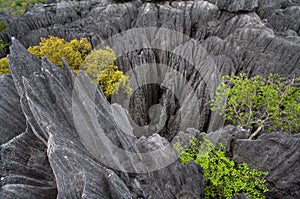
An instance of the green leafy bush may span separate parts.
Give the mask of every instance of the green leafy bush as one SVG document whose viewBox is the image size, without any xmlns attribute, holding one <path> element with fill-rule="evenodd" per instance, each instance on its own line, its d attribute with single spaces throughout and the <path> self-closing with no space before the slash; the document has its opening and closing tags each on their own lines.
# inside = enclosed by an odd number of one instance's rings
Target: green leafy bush
<svg viewBox="0 0 300 199">
<path fill-rule="evenodd" d="M 0 32 L 5 33 L 6 31 L 7 26 L 8 26 L 4 21 L 0 21 Z"/>
<path fill-rule="evenodd" d="M 176 143 L 174 146 L 178 153 L 182 164 L 186 164 L 192 161 L 198 164 L 202 167 L 204 171 L 205 185 L 205 198 L 210 199 L 228 199 L 240 193 L 245 193 L 252 199 L 261 199 L 265 198 L 262 193 L 268 191 L 267 187 L 264 185 L 266 181 L 265 182 L 264 176 L 267 175 L 267 172 L 263 172 L 253 169 L 249 168 L 246 163 L 240 164 L 235 164 L 235 162 L 226 157 L 226 151 L 224 147 L 220 145 L 219 149 L 203 136 L 199 142 L 196 138 L 192 138 L 190 146 L 184 148 L 180 143 Z"/>
<path fill-rule="evenodd" d="M 0 0 L 0 12 L 5 11 L 9 12 L 15 18 L 19 16 L 24 13 L 25 10 L 28 5 L 37 4 L 41 4 L 46 2 L 46 0 Z"/>
<path fill-rule="evenodd" d="M 0 39 L 0 50 L 5 50 L 6 52 L 7 48 L 8 50 L 9 44 L 5 43 L 4 41 Z"/>
<path fill-rule="evenodd" d="M 293 77 L 289 78 L 282 78 L 277 75 L 270 74 L 267 78 L 256 76 L 252 78 L 248 78 L 244 73 L 239 75 L 225 76 L 223 78 L 223 82 L 218 86 L 215 98 L 211 102 L 211 110 L 220 112 L 224 117 L 227 122 L 236 125 L 240 125 L 246 128 L 251 129 L 253 133 L 250 138 L 251 139 L 256 135 L 264 128 L 271 131 L 286 131 L 290 133 L 297 132 L 300 128 L 300 90 L 298 85 L 300 78 Z"/>
</svg>

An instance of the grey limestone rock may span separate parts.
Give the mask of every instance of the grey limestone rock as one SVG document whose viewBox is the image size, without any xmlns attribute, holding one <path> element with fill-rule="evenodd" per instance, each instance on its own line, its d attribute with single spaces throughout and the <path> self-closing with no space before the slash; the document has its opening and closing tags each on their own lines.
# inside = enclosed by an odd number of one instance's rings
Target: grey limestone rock
<svg viewBox="0 0 300 199">
<path fill-rule="evenodd" d="M 138 168 L 133 159 L 118 156 L 112 151 L 106 151 L 117 167 L 112 167 L 106 164 L 101 157 L 105 151 L 98 150 L 95 155 L 92 150 L 97 149 L 97 142 L 93 146 L 94 139 L 88 147 L 84 143 L 86 134 L 80 134 L 80 128 L 76 124 L 78 117 L 80 125 L 85 127 L 84 123 L 89 121 L 89 117 L 83 118 L 78 112 L 74 111 L 74 104 L 83 110 L 85 103 L 81 108 L 77 101 L 81 96 L 79 92 L 74 96 L 74 86 L 85 86 L 90 87 L 94 84 L 76 84 L 76 78 L 67 65 L 60 69 L 45 58 L 39 60 L 29 53 L 16 39 L 12 41 L 10 60 L 12 74 L 18 95 L 10 95 L 11 98 L 20 99 L 22 110 L 27 120 L 27 128 L 26 132 L 1 145 L 1 160 L 0 164 L 2 172 L 1 195 L 7 198 L 21 198 L 25 196 L 29 198 L 126 198 L 167 198 L 171 199 L 183 195 L 191 197 L 204 198 L 204 182 L 202 169 L 196 164 L 181 165 L 176 159 L 171 163 L 162 168 L 153 171 L 129 174 L 121 169 L 129 165 Z M 162 149 L 170 142 L 156 134 L 150 137 L 137 139 L 131 133 L 127 134 L 122 130 L 130 131 L 130 126 L 126 118 L 127 114 L 118 104 L 111 107 L 100 90 L 96 87 L 95 105 L 97 105 L 96 119 L 107 137 L 118 147 L 129 152 L 144 152 Z M 83 83 L 87 80 L 83 74 L 78 79 Z M 118 117 L 118 122 L 114 122 L 114 116 Z M 153 165 L 157 162 L 148 162 Z M 7 77 L 12 80 L 10 76 L 1 76 Z M 91 137 L 97 139 L 100 137 Z"/>
<path fill-rule="evenodd" d="M 56 180 L 48 160 L 47 153 L 47 148 L 44 143 L 35 136 L 29 127 L 24 132 L 10 140 L 0 146 L 0 169 L 1 183 L 0 196 L 1 198 L 10 199 L 37 198 L 54 199 L 57 195 L 57 187 Z"/>
<path fill-rule="evenodd" d="M 212 132 L 206 135 L 207 138 L 215 145 L 221 144 L 226 147 L 226 149 L 229 153 L 232 149 L 232 147 L 236 140 L 239 139 L 248 139 L 250 134 L 249 135 L 249 131 L 246 130 L 239 126 L 233 126 L 229 125 L 217 131 Z"/>
<path fill-rule="evenodd" d="M 1 131 L 0 140 L 0 144 L 3 144 L 24 132 L 26 128 L 26 121 L 20 105 L 20 99 L 14 84 L 12 77 L 9 75 L 1 75 L 0 78 L 0 106 L 1 110 L 0 115 L 0 133 Z"/>
<path fill-rule="evenodd" d="M 216 0 L 216 5 L 221 9 L 223 9 L 230 12 L 247 11 L 253 11 L 253 9 L 258 7 L 258 1 L 260 0 Z"/>
<path fill-rule="evenodd" d="M 284 32 L 287 30 L 293 30 L 298 34 L 294 36 L 298 36 L 300 33 L 300 23 L 298 19 L 299 19 L 300 15 L 300 6 L 294 6 L 283 9 L 278 9 L 276 10 L 268 16 L 266 18 L 267 20 L 271 25 L 274 29 L 276 31 L 280 32 Z"/>
<path fill-rule="evenodd" d="M 269 0 L 259 0 L 258 3 L 258 8 L 256 12 L 261 18 L 266 19 L 266 23 L 275 30 L 275 31 L 285 35 L 286 36 L 288 36 L 288 34 L 284 34 L 285 31 L 289 29 L 293 30 L 298 34 L 295 36 L 299 35 L 299 20 L 297 20 L 299 17 L 299 9 L 300 1 L 298 0 L 275 0 L 277 1 Z"/>
<path fill-rule="evenodd" d="M 281 133 L 270 133 L 261 135 L 256 141 L 244 140 L 236 140 L 233 150 L 233 158 L 235 161 L 240 163 L 245 162 L 252 167 L 264 171 L 268 171 L 269 173 L 266 179 L 270 190 L 266 194 L 266 196 L 273 199 L 278 198 L 300 198 L 300 180 L 299 172 L 300 166 L 299 162 L 300 160 L 300 140 L 299 135 L 290 136 L 285 133 Z"/>
<path fill-rule="evenodd" d="M 231 198 L 232 199 L 248 199 L 250 198 L 246 195 L 248 194 L 238 194 L 238 195 Z"/>
<path fill-rule="evenodd" d="M 185 166 L 176 161 L 168 166 L 159 170 L 150 173 L 140 174 L 135 177 L 134 181 L 143 182 L 140 186 L 145 194 L 144 197 L 153 199 L 158 198 L 205 198 L 203 193 L 204 189 L 204 183 L 203 179 L 197 177 L 194 175 L 203 175 L 203 171 L 200 166 L 191 162 Z M 151 152 L 151 151 L 160 149 L 164 147 L 169 144 L 169 142 L 157 134 L 155 134 L 147 138 L 142 138 L 137 141 L 137 145 L 141 153 Z M 181 187 L 176 186 L 177 184 L 181 184 Z M 187 167 L 188 169 L 184 171 Z M 202 187 L 202 189 L 198 188 Z"/>
<path fill-rule="evenodd" d="M 159 68 L 153 68 L 145 72 L 144 76 L 161 79 L 167 77 L 163 84 L 169 88 L 176 88 L 176 82 L 171 77 L 175 69 L 182 74 L 187 73 L 185 82 L 179 82 L 185 87 L 180 95 L 176 95 L 173 90 L 167 89 L 163 86 L 150 84 L 141 86 L 135 92 L 127 109 L 133 121 L 138 125 L 146 128 L 151 122 L 148 112 L 152 105 L 159 104 L 166 110 L 160 118 L 166 118 L 163 127 L 155 125 L 154 129 L 161 129 L 159 133 L 171 139 L 173 133 L 190 127 L 205 131 L 217 130 L 222 122 L 217 115 L 210 115 L 209 106 L 209 101 L 221 75 L 244 72 L 250 76 L 257 75 L 265 75 L 269 73 L 280 73 L 281 75 L 300 74 L 299 62 L 300 52 L 300 39 L 296 36 L 287 37 L 278 35 L 276 31 L 283 28 L 280 24 L 275 30 L 264 23 L 255 12 L 248 11 L 235 13 L 222 10 L 213 1 L 151 2 L 131 1 L 122 3 L 96 1 L 64 1 L 60 3 L 33 6 L 24 15 L 9 26 L 7 35 L 16 37 L 25 47 L 38 44 L 40 37 L 46 37 L 51 34 L 68 40 L 76 38 L 87 37 L 94 47 L 112 46 L 118 57 L 117 64 L 123 72 L 128 72 L 143 64 L 155 63 L 167 66 L 172 70 L 166 71 Z M 142 29 L 154 27 L 153 33 L 138 34 L 133 37 L 120 38 L 117 43 L 112 38 L 120 33 Z M 235 1 L 231 4 L 246 8 L 256 6 L 257 1 Z M 176 41 L 182 39 L 163 31 L 167 29 L 184 34 L 182 42 L 176 45 Z M 294 6 L 289 8 L 291 16 L 298 13 L 291 11 L 300 8 L 295 1 Z M 297 31 L 297 22 L 288 29 Z M 195 86 L 194 90 L 186 88 L 190 85 Z M 186 58 L 196 60 L 190 64 Z M 163 119 L 156 123 L 161 124 Z M 141 77 L 135 77 L 131 79 L 138 79 Z M 220 3 L 229 1 L 217 1 Z M 212 66 L 219 69 L 212 69 Z M 294 35 L 290 31 L 289 35 Z M 156 74 L 160 74 L 159 78 Z"/>
<path fill-rule="evenodd" d="M 9 170 L 0 174 L 5 179 L 1 184 L 1 193 L 9 198 L 19 197 L 24 191 L 34 198 L 41 198 L 43 193 L 38 189 L 37 184 L 46 189 L 49 196 L 61 198 L 143 198 L 203 198 L 203 186 L 196 186 L 194 182 L 203 185 L 202 169 L 193 163 L 183 166 L 177 161 L 159 170 L 141 174 L 130 174 L 121 171 L 124 165 L 137 170 L 140 165 L 134 165 L 134 160 L 126 157 L 110 159 L 118 169 L 109 168 L 100 161 L 98 141 L 100 137 L 89 133 L 88 148 L 82 141 L 81 135 L 76 128 L 76 121 L 82 121 L 82 129 L 87 121 L 85 114 L 73 116 L 73 93 L 74 85 L 84 85 L 88 88 L 94 88 L 92 84 L 78 84 L 87 82 L 85 75 L 76 78 L 65 62 L 63 69 L 57 67 L 44 58 L 40 60 L 27 52 L 25 48 L 38 44 L 40 37 L 57 36 L 68 40 L 85 37 L 96 47 L 111 46 L 118 56 L 117 64 L 124 73 L 134 71 L 132 78 L 138 86 L 128 100 L 123 96 L 111 101 L 121 104 L 126 110 L 119 105 L 110 105 L 99 90 L 95 88 L 96 94 L 97 120 L 105 136 L 117 147 L 133 153 L 165 148 L 171 139 L 188 141 L 189 135 L 181 133 L 176 137 L 177 132 L 192 128 L 212 133 L 207 135 L 213 142 L 223 142 L 232 153 L 236 161 L 245 161 L 255 168 L 269 170 L 268 182 L 271 188 L 269 197 L 299 197 L 298 174 L 299 151 L 298 138 L 273 135 L 262 137 L 255 141 L 242 140 L 248 133 L 236 127 L 228 127 L 216 132 L 223 123 L 222 119 L 216 114 L 210 112 L 209 103 L 220 80 L 220 76 L 232 73 L 237 74 L 243 72 L 250 76 L 278 73 L 284 76 L 292 74 L 300 75 L 299 5 L 299 0 L 203 1 L 164 1 L 146 2 L 138 0 L 122 2 L 103 0 L 66 1 L 28 7 L 25 14 L 10 24 L 6 34 L 2 34 L 1 38 L 8 42 L 10 37 L 14 37 L 21 42 L 13 41 L 10 58 L 12 76 L 0 76 L 0 109 L 1 167 Z M 20 169 L 10 171 L 6 162 L 9 149 L 17 151 L 16 158 L 20 156 L 20 152 L 24 148 L 18 143 L 23 142 L 34 145 L 31 151 L 26 151 L 26 158 L 33 159 L 33 163 L 45 173 L 30 175 L 27 167 L 22 174 L 27 183 L 22 187 L 13 187 L 22 180 L 16 178 Z M 77 109 L 89 116 L 89 109 L 79 102 Z M 138 133 L 147 130 L 151 135 L 144 137 Z M 144 65 L 146 67 L 139 73 L 134 69 Z M 115 149 L 107 152 L 109 156 L 114 157 Z M 129 100 L 129 105 L 125 107 L 121 102 Z M 255 148 L 261 150 L 260 155 L 256 154 Z M 177 73 L 185 78 L 176 78 Z M 33 193 L 32 187 L 37 188 L 37 192 Z M 16 162 L 14 166 L 26 164 Z M 142 84 L 146 78 L 149 84 Z M 41 159 L 34 159 L 36 153 Z M 126 34 L 134 30 L 136 34 Z M 121 36 L 114 40 L 115 35 Z"/>
</svg>

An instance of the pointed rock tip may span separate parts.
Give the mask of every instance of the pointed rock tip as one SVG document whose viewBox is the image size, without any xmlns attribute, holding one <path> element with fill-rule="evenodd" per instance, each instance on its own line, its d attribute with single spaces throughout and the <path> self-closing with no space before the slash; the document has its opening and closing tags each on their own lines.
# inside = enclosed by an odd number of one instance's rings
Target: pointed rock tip
<svg viewBox="0 0 300 199">
<path fill-rule="evenodd" d="M 27 51 L 27 49 L 14 37 L 11 38 L 12 42 L 12 43 L 10 47 L 11 54 L 15 54 L 14 53 L 19 51 L 21 50 L 25 51 L 23 50 Z"/>
</svg>

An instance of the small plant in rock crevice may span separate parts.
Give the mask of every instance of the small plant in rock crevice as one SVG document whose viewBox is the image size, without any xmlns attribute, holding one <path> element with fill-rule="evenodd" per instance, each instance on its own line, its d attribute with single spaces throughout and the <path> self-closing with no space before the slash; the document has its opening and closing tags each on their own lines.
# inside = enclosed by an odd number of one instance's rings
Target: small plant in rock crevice
<svg viewBox="0 0 300 199">
<path fill-rule="evenodd" d="M 208 199 L 222 199 L 224 198 L 229 199 L 233 196 L 237 195 L 241 193 L 245 193 L 252 199 L 261 199 L 265 198 L 263 193 L 269 190 L 265 185 L 266 180 L 264 178 L 268 173 L 249 168 L 246 163 L 238 164 L 226 157 L 226 150 L 221 144 L 219 148 L 215 146 L 203 136 L 201 140 L 197 140 L 196 138 L 191 139 L 190 146 L 183 146 L 178 142 L 174 146 L 178 153 L 182 164 L 186 164 L 193 161 L 201 166 L 204 170 L 205 186 L 205 197 Z"/>
</svg>

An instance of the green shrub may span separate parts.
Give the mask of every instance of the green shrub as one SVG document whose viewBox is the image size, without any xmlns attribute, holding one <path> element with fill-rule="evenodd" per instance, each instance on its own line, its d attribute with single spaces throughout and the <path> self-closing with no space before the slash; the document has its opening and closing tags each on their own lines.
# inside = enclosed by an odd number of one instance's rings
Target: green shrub
<svg viewBox="0 0 300 199">
<path fill-rule="evenodd" d="M 6 33 L 6 29 L 8 25 L 3 21 L 0 21 L 0 32 L 5 33 Z"/>
<path fill-rule="evenodd" d="M 263 9 L 259 11 L 259 14 L 260 18 L 263 18 L 265 14 L 265 9 L 264 11 Z"/>
<path fill-rule="evenodd" d="M 8 12 L 15 18 L 16 18 L 24 13 L 25 10 L 28 5 L 37 4 L 41 4 L 46 2 L 46 0 L 0 0 L 0 12 L 4 11 Z"/>
<path fill-rule="evenodd" d="M 2 50 L 6 51 L 8 48 L 9 46 L 10 45 L 6 43 L 2 40 L 0 40 L 0 50 Z"/>
<path fill-rule="evenodd" d="M 203 136 L 201 141 L 199 141 L 195 138 L 192 139 L 189 147 L 183 147 L 180 143 L 176 143 L 174 146 L 178 153 L 182 164 L 186 164 L 192 161 L 198 164 L 202 167 L 204 171 L 205 185 L 205 198 L 210 199 L 228 199 L 240 193 L 245 193 L 252 199 L 261 199 L 265 198 L 262 193 L 268 191 L 267 187 L 264 185 L 266 181 L 263 176 L 267 175 L 267 172 L 263 172 L 252 169 L 248 167 L 246 163 L 240 164 L 235 164 L 235 162 L 226 157 L 226 151 L 224 147 L 220 145 L 219 149 Z"/>
<path fill-rule="evenodd" d="M 253 133 L 250 138 L 251 139 L 256 135 L 264 128 L 270 131 L 286 131 L 290 133 L 297 132 L 300 128 L 300 90 L 298 85 L 300 78 L 293 77 L 289 78 L 282 78 L 277 75 L 270 74 L 267 78 L 256 76 L 252 78 L 248 78 L 245 74 L 226 76 L 223 77 L 223 82 L 218 86 L 215 98 L 211 102 L 211 111 L 219 111 L 227 122 L 236 125 L 240 125 L 245 128 L 251 129 Z"/>
<path fill-rule="evenodd" d="M 18 7 L 22 7 L 22 0 L 15 0 L 15 6 Z"/>
</svg>

